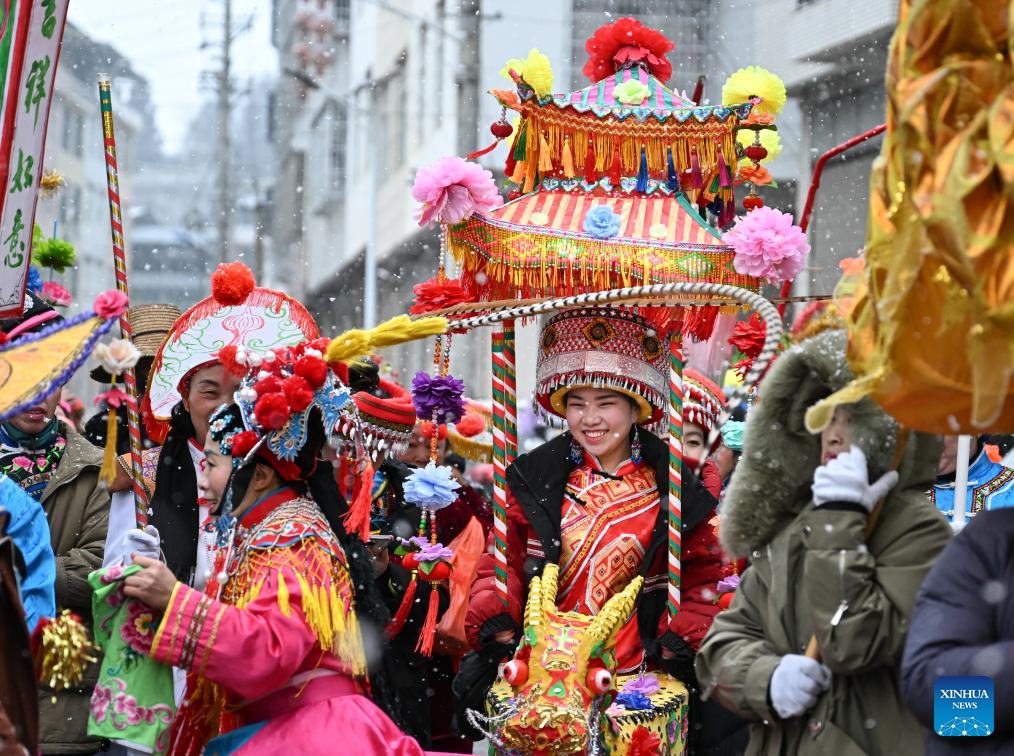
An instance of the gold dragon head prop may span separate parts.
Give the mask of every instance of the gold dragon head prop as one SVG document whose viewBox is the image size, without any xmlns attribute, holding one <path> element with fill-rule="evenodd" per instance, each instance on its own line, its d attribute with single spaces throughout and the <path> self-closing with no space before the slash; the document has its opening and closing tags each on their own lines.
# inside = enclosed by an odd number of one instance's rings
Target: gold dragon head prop
<svg viewBox="0 0 1014 756">
<path fill-rule="evenodd" d="M 554 756 L 588 752 L 590 738 L 597 738 L 598 716 L 611 702 L 616 661 L 614 654 L 615 635 L 631 614 L 643 582 L 642 577 L 635 577 L 622 592 L 612 597 L 595 617 L 558 610 L 556 604 L 559 566 L 547 563 L 542 574 L 531 579 L 524 618 L 524 634 L 514 659 L 504 666 L 503 677 L 513 688 L 515 709 L 505 720 L 499 734 L 505 746 L 521 753 Z"/>
</svg>

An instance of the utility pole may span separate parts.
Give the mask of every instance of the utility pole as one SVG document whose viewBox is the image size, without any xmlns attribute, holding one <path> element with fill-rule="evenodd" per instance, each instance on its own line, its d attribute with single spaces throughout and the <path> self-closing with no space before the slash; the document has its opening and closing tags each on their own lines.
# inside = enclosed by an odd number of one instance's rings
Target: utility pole
<svg viewBox="0 0 1014 756">
<path fill-rule="evenodd" d="M 222 0 L 224 7 L 221 66 L 218 93 L 218 130 L 219 144 L 218 151 L 219 171 L 218 194 L 218 230 L 219 252 L 222 261 L 227 261 L 229 257 L 231 234 L 230 152 L 231 148 L 230 130 L 231 120 L 231 54 L 232 32 L 232 0 Z"/>
</svg>

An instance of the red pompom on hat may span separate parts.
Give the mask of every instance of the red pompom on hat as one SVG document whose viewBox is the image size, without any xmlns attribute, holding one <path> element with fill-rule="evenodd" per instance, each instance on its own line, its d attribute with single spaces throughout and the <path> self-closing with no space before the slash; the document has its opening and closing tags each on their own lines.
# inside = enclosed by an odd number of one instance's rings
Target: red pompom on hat
<svg viewBox="0 0 1014 756">
<path fill-rule="evenodd" d="M 485 418 L 479 413 L 470 411 L 465 413 L 461 420 L 456 423 L 454 429 L 456 433 L 467 438 L 474 437 L 486 431 L 487 427 Z"/>
<path fill-rule="evenodd" d="M 270 394 L 280 393 L 282 390 L 282 384 L 280 379 L 274 375 L 270 375 L 260 379 L 255 383 L 253 388 L 257 392 L 258 396 L 262 396 Z"/>
<path fill-rule="evenodd" d="M 235 434 L 232 439 L 231 450 L 232 457 L 245 457 L 254 447 L 258 441 L 258 435 L 252 431 L 242 431 Z"/>
<path fill-rule="evenodd" d="M 224 366 L 228 373 L 238 376 L 245 376 L 247 372 L 247 366 L 239 364 L 236 359 L 238 348 L 234 345 L 228 345 L 219 350 L 218 355 L 220 363 Z"/>
<path fill-rule="evenodd" d="M 307 380 L 298 375 L 293 375 L 282 380 L 282 387 L 284 394 L 289 406 L 293 412 L 298 413 L 303 412 L 310 405 L 313 400 L 313 390 Z"/>
<path fill-rule="evenodd" d="M 270 393 L 260 397 L 255 403 L 254 414 L 259 425 L 266 430 L 276 430 L 285 426 L 291 415 L 290 407 L 284 395 L 280 393 Z"/>
<path fill-rule="evenodd" d="M 612 76 L 625 64 L 639 62 L 644 64 L 653 76 L 665 83 L 671 76 L 673 68 L 665 56 L 674 49 L 674 44 L 659 31 L 644 26 L 634 18 L 625 17 L 601 27 L 584 44 L 589 57 L 582 71 L 593 83 Z"/>
<path fill-rule="evenodd" d="M 255 278 L 249 267 L 240 262 L 221 263 L 212 275 L 211 280 L 212 295 L 216 302 L 224 306 L 230 306 L 242 304 L 255 288 Z"/>
<path fill-rule="evenodd" d="M 318 388 L 324 384 L 327 374 L 327 363 L 321 358 L 305 355 L 297 360 L 294 364 L 294 370 L 295 374 L 303 379 L 314 389 Z"/>
</svg>

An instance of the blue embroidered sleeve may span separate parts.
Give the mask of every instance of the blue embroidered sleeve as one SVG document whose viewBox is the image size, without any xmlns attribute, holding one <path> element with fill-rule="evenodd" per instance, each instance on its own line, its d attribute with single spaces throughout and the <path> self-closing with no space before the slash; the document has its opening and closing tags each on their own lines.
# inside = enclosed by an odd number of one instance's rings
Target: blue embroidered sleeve
<svg viewBox="0 0 1014 756">
<path fill-rule="evenodd" d="M 18 574 L 21 597 L 29 630 L 33 631 L 40 617 L 55 617 L 55 559 L 51 546 L 48 522 L 40 504 L 27 494 L 15 483 L 5 476 L 0 476 L 0 507 L 11 513 L 7 532 L 21 553 L 26 567 L 25 574 Z"/>
</svg>

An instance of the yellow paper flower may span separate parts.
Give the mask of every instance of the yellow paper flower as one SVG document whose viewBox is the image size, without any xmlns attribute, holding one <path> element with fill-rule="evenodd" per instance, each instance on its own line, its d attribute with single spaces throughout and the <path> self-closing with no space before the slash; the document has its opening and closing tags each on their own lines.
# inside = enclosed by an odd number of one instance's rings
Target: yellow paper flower
<svg viewBox="0 0 1014 756">
<path fill-rule="evenodd" d="M 547 56 L 539 52 L 538 48 L 532 48 L 526 59 L 519 59 L 515 58 L 508 60 L 500 73 L 508 80 L 512 80 L 509 73 L 511 69 L 517 72 L 539 97 L 545 97 L 552 93 L 553 81 L 553 74 L 549 60 Z"/>
<path fill-rule="evenodd" d="M 765 163 L 775 159 L 780 155 L 782 148 L 778 132 L 770 130 L 759 131 L 761 144 L 768 152 L 767 156 L 760 162 Z M 755 132 L 752 130 L 744 129 L 737 132 L 737 140 L 741 146 L 745 147 L 754 143 L 754 138 Z"/>
<path fill-rule="evenodd" d="M 738 70 L 729 77 L 723 86 L 722 93 L 722 105 L 734 105 L 744 103 L 754 96 L 762 98 L 762 102 L 754 107 L 760 111 L 774 115 L 778 114 L 784 107 L 787 97 L 784 83 L 776 74 L 757 66 L 750 66 Z"/>
<path fill-rule="evenodd" d="M 613 96 L 616 101 L 629 106 L 640 106 L 649 95 L 651 91 L 649 87 L 638 80 L 630 79 L 615 87 L 613 91 Z"/>
</svg>

